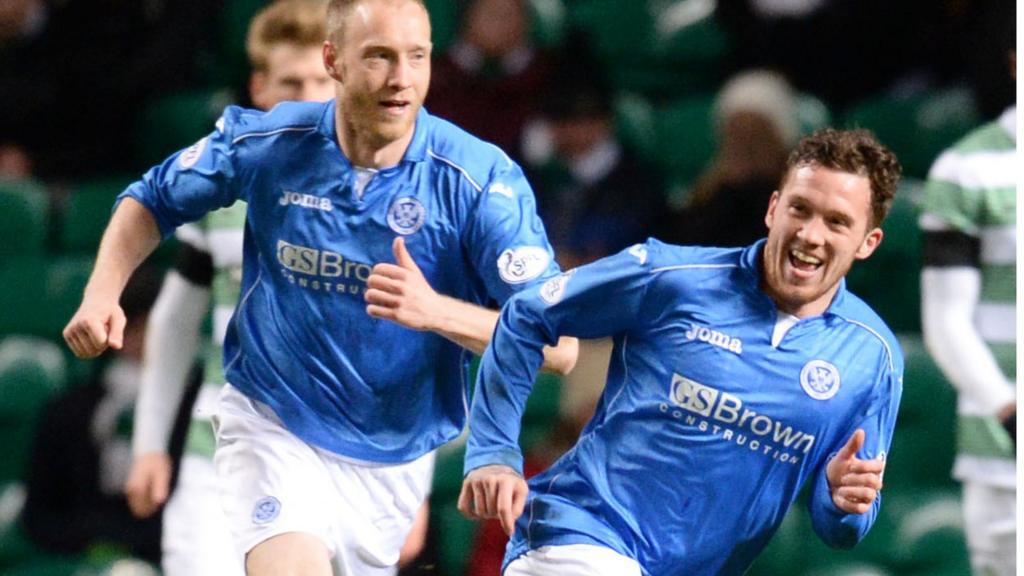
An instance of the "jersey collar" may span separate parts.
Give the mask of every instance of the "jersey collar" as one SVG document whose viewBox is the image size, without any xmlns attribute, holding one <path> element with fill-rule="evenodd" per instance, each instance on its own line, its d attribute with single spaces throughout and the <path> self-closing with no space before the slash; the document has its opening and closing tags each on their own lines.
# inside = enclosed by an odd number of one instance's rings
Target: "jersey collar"
<svg viewBox="0 0 1024 576">
<path fill-rule="evenodd" d="M 422 106 L 418 113 L 413 137 L 403 157 L 402 162 L 421 162 L 426 161 L 430 128 L 433 122 L 433 118 Z M 336 100 L 330 100 L 325 107 L 317 127 L 322 135 L 338 145 L 335 120 Z"/>
</svg>

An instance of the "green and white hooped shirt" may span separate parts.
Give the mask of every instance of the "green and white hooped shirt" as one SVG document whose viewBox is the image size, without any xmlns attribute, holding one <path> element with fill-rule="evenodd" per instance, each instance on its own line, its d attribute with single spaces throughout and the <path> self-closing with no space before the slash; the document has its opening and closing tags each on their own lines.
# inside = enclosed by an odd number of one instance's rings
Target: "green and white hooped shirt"
<svg viewBox="0 0 1024 576">
<path fill-rule="evenodd" d="M 1010 108 L 998 119 L 975 130 L 941 155 L 932 167 L 924 195 L 920 225 L 925 232 L 949 232 L 960 233 L 976 241 L 980 249 L 975 263 L 980 269 L 982 285 L 974 322 L 1010 384 L 1016 380 L 1016 195 L 1017 177 L 1015 108 Z M 1013 474 L 1014 456 L 1013 441 L 994 417 L 987 415 L 969 395 L 960 393 L 958 404 L 958 458 L 953 474 L 958 478 Z"/>
</svg>

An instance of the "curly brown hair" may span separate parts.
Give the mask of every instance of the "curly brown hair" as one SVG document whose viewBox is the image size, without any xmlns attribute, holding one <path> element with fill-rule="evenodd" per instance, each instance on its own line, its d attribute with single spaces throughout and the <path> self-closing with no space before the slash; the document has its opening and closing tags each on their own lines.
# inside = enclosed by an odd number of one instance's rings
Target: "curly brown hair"
<svg viewBox="0 0 1024 576">
<path fill-rule="evenodd" d="M 880 143 L 870 131 L 864 129 L 842 130 L 828 128 L 817 131 L 802 139 L 788 157 L 783 183 L 787 180 L 794 168 L 805 166 L 818 166 L 834 170 L 865 176 L 869 179 L 872 193 L 871 205 L 872 219 L 869 229 L 880 226 L 890 211 L 902 171 L 901 165 L 892 151 Z"/>
</svg>

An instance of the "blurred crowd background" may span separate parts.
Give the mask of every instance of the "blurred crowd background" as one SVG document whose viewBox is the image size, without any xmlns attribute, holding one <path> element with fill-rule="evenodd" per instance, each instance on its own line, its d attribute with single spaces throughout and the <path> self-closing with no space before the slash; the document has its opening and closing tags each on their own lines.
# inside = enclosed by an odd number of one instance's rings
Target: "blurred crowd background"
<svg viewBox="0 0 1024 576">
<path fill-rule="evenodd" d="M 948 477 L 954 453 L 955 394 L 921 344 L 919 303 L 920 237 L 916 221 L 922 181 L 939 153 L 973 128 L 996 117 L 1016 99 L 1006 52 L 1015 40 L 1015 5 L 1011 0 L 427 0 L 434 28 L 434 69 L 427 109 L 502 147 L 525 167 L 562 268 L 584 264 L 653 235 L 669 242 L 739 246 L 764 236 L 763 213 L 782 173 L 787 152 L 800 136 L 823 126 L 869 128 L 898 154 L 906 173 L 878 253 L 852 271 L 848 285 L 874 307 L 900 337 L 907 359 L 903 402 L 888 467 L 882 515 L 868 538 L 852 552 L 829 551 L 813 536 L 805 510 L 796 506 L 750 574 L 809 576 L 969 575 L 957 485 Z M 226 104 L 249 105 L 246 28 L 265 0 L 3 0 L 0 4 L 0 439 L 0 574 L 35 575 L 156 573 L 160 523 L 131 520 L 120 493 L 130 458 L 131 411 L 141 353 L 138 349 L 88 363 L 73 359 L 61 342 L 59 333 L 76 308 L 115 195 L 146 169 L 208 133 Z M 495 574 L 504 547 L 500 528 L 466 521 L 454 510 L 462 472 L 462 450 L 457 442 L 439 452 L 426 550 L 402 573 L 459 576 Z M 564 381 L 545 375 L 538 381 L 525 417 L 522 445 L 535 472 L 570 446 L 599 393 L 607 344 L 585 343 L 580 368 Z M 126 292 L 125 308 L 139 333 L 175 246 L 172 238 Z"/>
</svg>

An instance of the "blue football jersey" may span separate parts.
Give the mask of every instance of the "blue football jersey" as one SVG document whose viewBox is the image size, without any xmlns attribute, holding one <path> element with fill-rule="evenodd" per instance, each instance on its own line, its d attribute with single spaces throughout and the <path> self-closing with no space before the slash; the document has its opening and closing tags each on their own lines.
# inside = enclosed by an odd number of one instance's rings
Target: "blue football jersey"
<svg viewBox="0 0 1024 576">
<path fill-rule="evenodd" d="M 503 303 L 515 292 L 558 273 L 531 190 L 519 167 L 497 148 L 422 110 L 417 119 L 414 136 L 400 164 L 377 172 L 361 196 L 354 189 L 356 171 L 340 149 L 335 133 L 335 102 L 321 103 L 282 103 L 267 114 L 229 106 L 212 134 L 150 170 L 120 196 L 136 198 L 153 214 L 163 235 L 213 209 L 247 201 L 241 298 L 226 334 L 224 350 L 226 380 L 249 396 L 269 405 L 291 431 L 307 442 L 350 458 L 385 463 L 408 462 L 460 434 L 468 411 L 468 352 L 434 333 L 411 331 L 392 322 L 370 318 L 365 310 L 366 283 L 374 263 L 393 261 L 392 240 L 400 234 L 428 281 L 438 292 L 476 304 Z"/>
<path fill-rule="evenodd" d="M 814 481 L 809 508 L 814 529 L 828 545 L 851 547 L 869 530 L 881 500 L 865 515 L 848 515 L 833 505 L 824 471 L 827 461 L 861 427 L 867 432 L 861 459 L 884 458 L 889 447 L 902 389 L 903 355 L 892 333 L 862 301 L 841 286 L 826 314 L 800 320 L 772 344 L 779 313 L 773 301 L 759 288 L 758 264 L 764 241 L 741 250 L 671 246 L 652 240 L 613 256 L 567 272 L 511 299 L 504 307 L 496 334 L 482 360 L 471 416 L 465 471 L 498 462 L 521 469 L 522 457 L 516 442 L 524 403 L 542 359 L 541 348 L 563 335 L 591 338 L 613 336 L 614 344 L 606 386 L 596 412 L 573 449 L 530 482 L 530 496 L 507 552 L 506 563 L 529 550 L 547 545 L 598 544 L 638 560 L 646 574 L 661 576 L 741 575 L 772 536 L 806 480 Z"/>
</svg>

